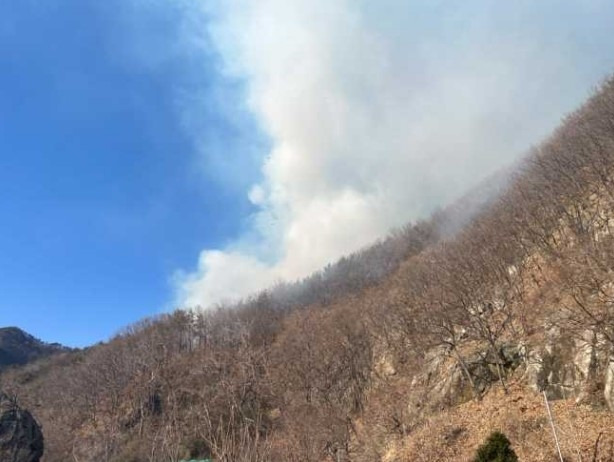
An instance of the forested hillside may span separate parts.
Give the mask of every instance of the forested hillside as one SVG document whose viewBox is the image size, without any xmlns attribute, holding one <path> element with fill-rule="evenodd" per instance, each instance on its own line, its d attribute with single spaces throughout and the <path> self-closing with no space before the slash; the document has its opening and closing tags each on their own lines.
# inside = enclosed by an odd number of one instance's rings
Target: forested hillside
<svg viewBox="0 0 614 462">
<path fill-rule="evenodd" d="M 176 461 L 186 458 L 212 457 L 215 461 L 411 461 L 470 460 L 477 446 L 493 429 L 506 432 L 521 461 L 557 461 L 540 392 L 550 397 L 561 435 L 563 455 L 570 460 L 610 460 L 608 449 L 614 440 L 614 108 L 614 79 L 609 80 L 503 179 L 498 178 L 424 222 L 405 227 L 375 245 L 346 258 L 306 280 L 274 288 L 237 305 L 202 311 L 178 311 L 130 326 L 112 340 L 83 351 L 63 353 L 1 374 L 1 389 L 14 394 L 43 423 L 47 461 Z"/>
</svg>

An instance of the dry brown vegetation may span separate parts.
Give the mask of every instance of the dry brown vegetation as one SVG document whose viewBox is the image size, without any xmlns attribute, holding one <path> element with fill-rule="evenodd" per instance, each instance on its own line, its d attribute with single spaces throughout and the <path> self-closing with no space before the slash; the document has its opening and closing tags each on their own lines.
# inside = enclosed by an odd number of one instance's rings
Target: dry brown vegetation
<svg viewBox="0 0 614 462">
<path fill-rule="evenodd" d="M 392 450 L 397 454 L 390 453 L 387 460 L 403 460 L 419 462 L 448 461 L 471 461 L 477 448 L 493 430 L 502 431 L 514 444 L 514 449 L 521 461 L 542 462 L 556 462 L 558 458 L 543 398 L 538 394 L 526 393 L 525 388 L 515 384 L 507 395 L 498 389 L 490 393 L 479 403 L 472 401 L 434 415 L 402 444 Z M 612 416 L 609 410 L 597 410 L 585 405 L 577 405 L 572 399 L 551 402 L 557 432 L 561 440 L 562 453 L 565 460 L 591 462 L 598 442 L 596 461 L 611 461 L 614 456 L 614 430 L 612 426 Z"/>
<path fill-rule="evenodd" d="M 471 454 L 491 430 L 504 430 L 522 461 L 555 461 L 541 396 L 526 387 L 531 352 L 547 341 L 547 333 L 556 328 L 563 339 L 584 339 L 590 332 L 598 342 L 596 368 L 585 373 L 585 390 L 571 390 L 570 398 L 553 404 L 558 425 L 565 434 L 564 451 L 569 460 L 609 460 L 614 420 L 607 406 L 607 376 L 614 343 L 614 149 L 614 79 L 608 80 L 581 109 L 567 117 L 552 137 L 534 149 L 508 181 L 504 194 L 481 205 L 479 214 L 467 198 L 424 223 L 415 224 L 297 284 L 279 287 L 232 307 L 206 311 L 180 311 L 133 325 L 110 341 L 80 352 L 63 354 L 1 375 L 2 387 L 15 394 L 42 421 L 46 440 L 45 461 L 176 461 L 186 457 L 212 456 L 216 461 L 405 461 L 470 460 Z M 537 384 L 545 389 L 561 385 L 550 375 Z M 463 208 L 471 208 L 471 220 L 461 219 Z M 572 399 L 584 393 L 588 396 L 579 406 Z M 561 348 L 560 361 L 573 361 Z"/>
</svg>

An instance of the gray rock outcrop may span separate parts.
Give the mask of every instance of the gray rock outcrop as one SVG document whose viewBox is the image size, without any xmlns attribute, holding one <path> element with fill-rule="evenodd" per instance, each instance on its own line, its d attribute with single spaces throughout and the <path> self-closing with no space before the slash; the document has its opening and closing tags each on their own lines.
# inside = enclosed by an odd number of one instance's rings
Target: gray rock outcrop
<svg viewBox="0 0 614 462">
<path fill-rule="evenodd" d="M 550 329 L 546 345 L 527 348 L 525 378 L 529 386 L 539 392 L 545 391 L 549 399 L 575 398 L 576 402 L 597 404 L 605 402 L 611 410 L 614 410 L 614 359 L 610 354 L 607 342 L 599 335 L 593 331 L 587 330 L 574 337 L 557 329 Z"/>
<path fill-rule="evenodd" d="M 39 462 L 43 454 L 44 448 L 44 444 L 42 432 L 40 427 L 29 411 L 22 409 L 16 404 L 15 400 L 10 398 L 4 393 L 0 392 L 0 461 L 5 462 Z"/>
</svg>

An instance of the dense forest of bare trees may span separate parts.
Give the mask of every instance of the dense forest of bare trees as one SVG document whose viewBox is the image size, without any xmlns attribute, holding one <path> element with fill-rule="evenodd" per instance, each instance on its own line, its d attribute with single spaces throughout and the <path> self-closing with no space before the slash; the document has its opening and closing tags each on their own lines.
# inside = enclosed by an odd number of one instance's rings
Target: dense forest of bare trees
<svg viewBox="0 0 614 462">
<path fill-rule="evenodd" d="M 505 190 L 487 201 L 472 201 L 470 196 L 426 221 L 400 229 L 375 245 L 346 258 L 299 283 L 281 285 L 234 306 L 205 311 L 179 311 L 132 325 L 108 342 L 77 352 L 64 353 L 0 375 L 1 387 L 14 394 L 42 420 L 46 441 L 46 461 L 177 461 L 183 458 L 211 456 L 217 461 L 367 461 L 381 456 L 378 440 L 384 434 L 406 434 L 419 417 L 406 410 L 411 380 L 426 368 L 433 351 L 441 351 L 460 369 L 471 399 L 481 400 L 486 390 L 484 378 L 476 372 L 476 354 L 495 385 L 506 390 L 512 369 L 508 344 L 535 341 L 550 324 L 582 339 L 590 331 L 614 350 L 614 150 L 614 79 L 610 79 L 576 112 L 567 117 L 551 137 L 533 150 L 504 182 Z"/>
</svg>

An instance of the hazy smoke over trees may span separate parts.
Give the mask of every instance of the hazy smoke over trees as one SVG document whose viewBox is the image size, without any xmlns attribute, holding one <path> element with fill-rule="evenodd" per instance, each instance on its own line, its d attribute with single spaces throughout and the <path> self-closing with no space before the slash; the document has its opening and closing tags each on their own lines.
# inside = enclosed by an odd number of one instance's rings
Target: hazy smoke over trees
<svg viewBox="0 0 614 462">
<path fill-rule="evenodd" d="M 219 1 L 206 7 L 208 37 L 223 59 L 225 75 L 246 79 L 248 104 L 273 145 L 262 164 L 262 181 L 246 193 L 259 210 L 250 220 L 251 228 L 226 248 L 202 250 L 196 271 L 178 278 L 177 301 L 184 305 L 209 305 L 228 297 L 245 295 L 280 280 L 301 277 L 375 239 L 392 227 L 426 215 L 436 207 L 447 203 L 478 181 L 522 154 L 557 124 L 561 115 L 573 108 L 614 64 L 614 52 L 608 46 L 608 29 L 614 10 L 607 2 L 571 2 L 557 6 L 555 16 L 547 2 L 501 3 L 478 1 L 454 4 L 390 0 L 375 2 L 336 0 Z M 592 37 L 580 45 L 573 35 Z"/>
</svg>

